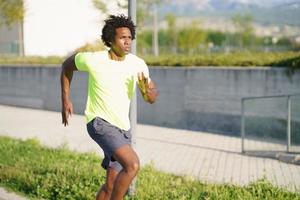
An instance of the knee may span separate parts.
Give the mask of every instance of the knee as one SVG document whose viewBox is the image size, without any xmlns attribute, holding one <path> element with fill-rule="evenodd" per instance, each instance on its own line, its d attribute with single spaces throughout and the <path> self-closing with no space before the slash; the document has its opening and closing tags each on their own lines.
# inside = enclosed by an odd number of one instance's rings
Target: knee
<svg viewBox="0 0 300 200">
<path fill-rule="evenodd" d="M 134 161 L 130 163 L 126 168 L 125 166 L 125 170 L 129 173 L 134 174 L 134 175 L 138 173 L 136 172 L 138 172 L 140 168 L 140 164 L 138 160 L 136 161 Z"/>
<path fill-rule="evenodd" d="M 139 161 L 135 161 L 137 162 L 134 162 L 132 167 L 133 171 L 137 173 L 138 172 L 140 168 L 140 164 Z"/>
</svg>

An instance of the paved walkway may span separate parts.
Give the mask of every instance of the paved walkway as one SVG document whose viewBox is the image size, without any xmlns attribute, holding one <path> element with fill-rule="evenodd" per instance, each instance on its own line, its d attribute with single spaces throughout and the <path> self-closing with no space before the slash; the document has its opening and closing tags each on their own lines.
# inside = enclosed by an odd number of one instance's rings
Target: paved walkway
<svg viewBox="0 0 300 200">
<path fill-rule="evenodd" d="M 153 161 L 157 169 L 180 175 L 184 175 L 198 179 L 204 182 L 217 183 L 231 183 L 240 185 L 244 185 L 261 178 L 265 177 L 274 184 L 288 189 L 292 191 L 300 192 L 300 165 L 290 164 L 273 159 L 245 155 L 241 154 L 241 142 L 240 138 L 207 133 L 137 124 L 137 150 L 142 166 Z M 0 135 L 7 135 L 12 137 L 25 139 L 35 137 L 39 139 L 42 144 L 53 147 L 58 147 L 65 144 L 72 150 L 83 152 L 93 151 L 98 153 L 103 156 L 99 148 L 88 135 L 85 128 L 85 118 L 80 115 L 73 115 L 71 119 L 69 127 L 63 127 L 61 123 L 61 116 L 59 112 L 54 112 L 37 110 L 4 106 L 0 106 Z"/>
</svg>

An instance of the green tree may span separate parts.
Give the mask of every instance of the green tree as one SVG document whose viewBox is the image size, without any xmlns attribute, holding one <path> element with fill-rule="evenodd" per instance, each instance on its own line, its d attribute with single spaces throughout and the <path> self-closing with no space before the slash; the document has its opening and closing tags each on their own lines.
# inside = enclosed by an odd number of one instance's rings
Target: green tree
<svg viewBox="0 0 300 200">
<path fill-rule="evenodd" d="M 96 9 L 99 9 L 97 10 L 104 14 L 107 14 L 108 10 L 106 5 L 107 4 L 102 1 L 104 0 L 92 0 L 93 4 Z"/>
<path fill-rule="evenodd" d="M 218 46 L 222 46 L 226 40 L 226 33 L 225 33 L 218 31 L 208 31 L 207 34 L 207 42 L 211 42 L 215 45 Z"/>
<path fill-rule="evenodd" d="M 22 56 L 24 55 L 23 35 L 23 23 L 25 14 L 24 1 L 22 0 L 0 0 L 0 27 L 4 25 L 5 26 L 9 28 L 14 24 L 18 25 L 19 34 L 18 32 L 19 48 L 19 55 Z"/>
<path fill-rule="evenodd" d="M 103 14 L 105 15 L 109 15 L 110 14 L 108 9 L 107 6 L 107 2 L 109 1 L 101 0 L 92 0 L 94 7 L 98 10 Z M 116 0 L 113 2 L 117 4 L 118 8 L 127 8 L 128 4 L 127 1 L 117 0 Z"/>
<path fill-rule="evenodd" d="M 151 17 L 150 11 L 149 13 L 150 7 L 149 0 L 141 0 L 137 1 L 137 8 L 136 12 L 137 18 L 137 28 L 142 31 L 145 26 L 146 23 L 150 21 L 147 20 Z"/>
<path fill-rule="evenodd" d="M 188 54 L 192 54 L 197 49 L 199 49 L 200 45 L 204 43 L 206 39 L 206 33 L 199 28 L 197 28 L 195 23 L 193 23 L 193 24 L 185 28 L 180 30 L 178 34 L 178 45 L 180 49 L 188 53 Z"/>
<path fill-rule="evenodd" d="M 144 55 L 149 54 L 151 53 L 152 41 L 152 34 L 151 30 L 145 30 L 143 31 L 138 31 L 137 34 L 138 38 L 137 43 L 137 49 L 140 54 Z"/>
<path fill-rule="evenodd" d="M 159 30 L 158 25 L 158 7 L 160 3 L 162 3 L 163 0 L 139 0 L 138 3 L 137 16 L 138 26 L 142 26 L 144 25 L 146 20 L 152 16 L 153 18 L 153 31 L 152 38 L 153 36 L 152 42 L 153 55 L 157 56 L 159 55 L 159 47 L 158 40 L 159 42 L 158 35 Z"/>
<path fill-rule="evenodd" d="M 237 14 L 232 17 L 232 20 L 236 28 L 238 33 L 237 36 L 238 42 L 240 47 L 247 46 L 251 45 L 251 42 L 253 38 L 253 31 L 254 33 L 253 24 L 253 18 L 251 14 L 245 13 L 247 14 Z"/>
<path fill-rule="evenodd" d="M 4 25 L 8 27 L 9 27 L 15 23 L 22 22 L 23 22 L 25 13 L 24 3 L 23 0 L 0 0 L 0 26 Z"/>
<path fill-rule="evenodd" d="M 171 45 L 171 49 L 173 53 L 177 53 L 177 36 L 178 32 L 177 34 L 176 23 L 176 18 L 174 14 L 170 13 L 169 12 L 166 16 L 166 18 L 168 26 L 168 34 L 170 38 Z"/>
</svg>

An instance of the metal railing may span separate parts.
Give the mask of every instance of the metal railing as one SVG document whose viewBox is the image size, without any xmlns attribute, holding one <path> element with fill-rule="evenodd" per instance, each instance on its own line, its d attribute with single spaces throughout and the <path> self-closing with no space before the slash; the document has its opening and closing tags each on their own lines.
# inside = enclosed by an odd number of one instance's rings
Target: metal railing
<svg viewBox="0 0 300 200">
<path fill-rule="evenodd" d="M 289 95 L 264 96 L 254 97 L 250 97 L 242 98 L 241 103 L 241 138 L 242 152 L 245 153 L 245 149 L 246 131 L 246 103 L 252 101 L 252 103 L 256 101 L 264 101 L 267 99 L 273 99 L 273 102 L 277 100 L 277 104 L 282 104 L 279 106 L 271 106 L 272 111 L 266 114 L 262 114 L 265 108 L 262 106 L 251 113 L 253 118 L 257 117 L 256 122 L 261 119 L 265 119 L 273 114 L 272 118 L 276 115 L 277 119 L 281 118 L 280 120 L 282 127 L 286 119 L 286 151 L 291 153 L 291 148 L 292 118 L 292 98 L 300 97 L 300 94 L 291 94 Z M 300 111 L 300 103 L 298 107 L 297 103 L 293 112 L 299 115 Z M 296 127 L 296 134 L 300 135 L 300 129 Z M 300 119 L 295 119 L 295 124 L 299 127 L 300 122 L 296 122 Z M 282 112 L 284 110 L 280 110 L 280 106 L 283 109 L 285 109 L 286 113 Z M 256 132 L 262 132 L 264 131 L 258 130 L 253 130 Z M 259 141 L 259 136 L 257 136 L 255 141 Z M 272 140 L 272 135 L 268 138 Z M 280 103 L 278 103 L 278 99 L 280 99 Z M 269 106 L 265 103 L 265 107 Z M 260 129 L 255 127 L 252 129 Z M 267 124 L 269 121 L 265 120 Z M 296 101 L 298 99 L 295 99 L 295 103 Z M 262 124 L 264 122 L 259 122 Z M 270 103 L 270 101 L 266 103 Z M 295 138 L 298 139 L 298 137 Z M 247 106 L 250 107 L 252 106 Z"/>
</svg>

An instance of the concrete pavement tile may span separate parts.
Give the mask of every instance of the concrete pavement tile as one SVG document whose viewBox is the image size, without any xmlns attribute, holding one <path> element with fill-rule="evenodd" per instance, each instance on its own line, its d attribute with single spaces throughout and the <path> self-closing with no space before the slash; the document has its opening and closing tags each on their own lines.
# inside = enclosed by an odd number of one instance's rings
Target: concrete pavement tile
<svg viewBox="0 0 300 200">
<path fill-rule="evenodd" d="M 257 161 L 253 158 L 249 156 L 248 158 L 249 168 L 249 183 L 255 181 L 253 180 L 257 180 Z"/>
<path fill-rule="evenodd" d="M 8 192 L 6 189 L 2 188 L 0 188 L 0 200 L 28 200 L 24 197 L 22 197 L 12 192 Z"/>
<path fill-rule="evenodd" d="M 220 153 L 218 157 L 220 157 L 216 160 L 218 160 L 217 166 L 216 173 L 215 175 L 218 182 L 223 183 L 225 182 L 225 178 L 224 178 L 226 174 L 226 164 L 227 154 L 229 153 L 221 152 Z"/>
<path fill-rule="evenodd" d="M 241 162 L 240 171 L 240 183 L 244 185 L 247 184 L 248 184 L 249 180 L 249 172 L 247 162 L 247 157 L 243 156 L 241 158 L 240 164 Z"/>
</svg>

